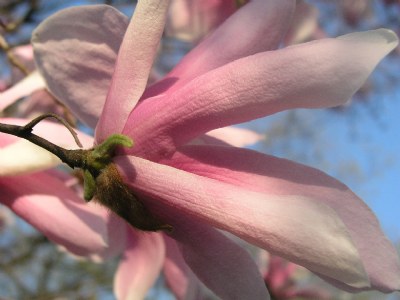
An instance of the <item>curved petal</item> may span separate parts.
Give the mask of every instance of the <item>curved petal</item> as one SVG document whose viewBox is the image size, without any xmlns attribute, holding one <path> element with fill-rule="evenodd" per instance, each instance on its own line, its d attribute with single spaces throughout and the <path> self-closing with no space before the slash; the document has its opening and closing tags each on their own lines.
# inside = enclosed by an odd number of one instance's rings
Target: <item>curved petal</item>
<svg viewBox="0 0 400 300">
<path fill-rule="evenodd" d="M 164 239 L 166 247 L 166 257 L 164 263 L 163 271 L 166 282 L 171 291 L 178 300 L 188 300 L 201 299 L 201 284 L 197 277 L 193 273 L 185 262 L 179 249 L 176 241 L 164 234 Z"/>
<path fill-rule="evenodd" d="M 47 86 L 52 94 L 70 108 L 79 119 L 91 127 L 95 127 L 103 107 L 111 80 L 118 51 L 128 24 L 128 18 L 110 6 L 104 5 L 92 5 L 67 8 L 53 15 L 40 24 L 34 32 L 32 40 L 37 68 L 44 78 Z"/>
<path fill-rule="evenodd" d="M 111 234 L 108 230 L 108 218 L 109 213 L 106 209 L 95 204 L 87 204 L 70 189 L 66 187 L 64 181 L 59 179 L 59 176 L 53 172 L 41 172 L 30 175 L 9 177 L 0 177 L 0 189 L 1 191 L 0 202 L 6 205 L 22 218 L 40 231 L 54 242 L 61 245 L 74 254 L 84 256 L 97 256 L 103 254 L 105 251 L 112 252 L 109 248 L 119 248 L 119 245 L 111 243 L 109 237 Z"/>
<path fill-rule="evenodd" d="M 99 143 L 112 134 L 122 132 L 125 123 L 130 113 L 144 92 L 163 31 L 166 19 L 169 0 L 143 0 L 138 2 L 134 14 L 123 39 L 117 59 L 111 84 L 99 123 L 96 129 L 96 138 Z"/>
<path fill-rule="evenodd" d="M 0 94 L 0 112 L 2 111 L 10 105 L 14 103 L 21 98 L 29 95 L 33 92 L 37 90 L 45 87 L 45 83 L 43 79 L 38 72 L 35 71 L 11 87 Z"/>
<path fill-rule="evenodd" d="M 326 39 L 289 47 L 282 50 L 261 53 L 238 60 L 196 78 L 167 98 L 153 98 L 139 103 L 130 118 L 123 133 L 129 135 L 135 140 L 136 146 L 127 152 L 154 160 L 170 155 L 176 147 L 185 143 L 197 136 L 210 130 L 254 119 L 292 108 L 318 108 L 335 106 L 345 103 L 363 83 L 380 60 L 395 47 L 398 41 L 396 36 L 392 31 L 381 29 L 379 30 L 351 34 L 334 39 Z"/>
<path fill-rule="evenodd" d="M 118 300 L 129 300 L 144 299 L 149 289 L 152 287 L 159 275 L 163 264 L 165 253 L 165 248 L 162 236 L 158 233 L 146 233 L 135 231 L 130 228 L 127 233 L 127 247 L 122 257 L 114 278 L 114 291 Z"/>
<path fill-rule="evenodd" d="M 185 218 L 180 215 L 179 218 L 174 218 L 174 229 L 170 235 L 179 242 L 178 245 L 187 264 L 203 283 L 222 299 L 257 299 L 264 300 L 270 298 L 262 277 L 255 263 L 250 256 L 248 252 L 225 236 L 221 233 L 209 226 L 199 223 L 194 219 Z"/>
<path fill-rule="evenodd" d="M 147 98 L 165 92 L 168 94 L 183 86 L 188 82 L 194 78 L 237 59 L 243 57 L 264 51 L 272 50 L 277 48 L 288 28 L 290 19 L 294 9 L 294 0 L 275 1 L 255 0 L 249 2 L 230 17 L 208 37 L 183 58 L 181 62 L 161 81 L 148 89 L 142 97 Z"/>
<path fill-rule="evenodd" d="M 61 160 L 51 153 L 44 149 L 39 147 L 32 143 L 20 138 L 2 133 L 0 133 L 0 176 L 8 176 L 21 174 L 48 169 L 60 164 Z M 44 120 L 35 126 L 32 132 L 58 145 L 67 149 L 71 149 L 77 148 L 75 141 L 69 131 L 62 125 Z M 81 132 L 77 131 L 78 137 L 84 147 L 88 148 L 93 145 L 93 137 L 87 135 Z M 5 118 L 0 120 L 3 123 L 17 125 L 26 125 L 29 121 L 25 119 Z"/>
<path fill-rule="evenodd" d="M 226 127 L 220 128 L 207 132 L 206 136 L 217 139 L 235 147 L 245 147 L 254 144 L 263 140 L 264 136 L 251 130 L 243 128 L 235 127 Z"/>
<path fill-rule="evenodd" d="M 249 242 L 316 272 L 343 282 L 359 289 L 371 285 L 356 243 L 356 237 L 351 236 L 349 230 L 354 228 L 345 225 L 338 211 L 322 201 L 316 201 L 318 195 L 310 196 L 299 193 L 262 193 L 243 188 L 239 185 L 227 183 L 194 174 L 132 156 L 117 158 L 117 163 L 124 177 L 128 179 L 127 183 L 137 192 L 158 200 L 145 202 L 154 212 L 165 218 L 174 212 L 189 215 L 194 219 L 230 232 Z M 365 226 L 364 222 L 373 221 L 371 229 L 379 232 L 379 227 L 372 213 L 367 214 L 365 207 L 359 217 L 354 216 L 353 226 Z M 399 274 L 398 267 L 385 265 L 389 272 L 381 275 L 390 279 L 389 283 L 382 282 L 382 285 L 391 285 L 396 288 Z M 391 247 L 382 234 L 375 234 L 379 242 L 384 242 L 383 249 L 393 263 L 398 263 Z M 323 177 L 319 184 L 335 191 L 335 184 Z M 353 203 L 355 196 L 349 192 L 344 201 Z M 368 236 L 360 235 L 361 239 L 370 240 Z M 299 178 L 308 181 L 307 176 Z M 345 211 L 352 217 L 352 212 Z M 328 200 L 332 194 L 327 194 Z"/>
<path fill-rule="evenodd" d="M 369 285 L 360 289 L 376 289 L 386 292 L 395 290 L 400 288 L 400 266 L 398 256 L 392 245 L 384 235 L 376 218 L 368 207 L 344 185 L 320 171 L 309 167 L 286 160 L 262 154 L 251 150 L 228 147 L 198 146 L 184 146 L 181 153 L 175 154 L 169 164 L 192 173 L 211 178 L 255 191 L 271 195 L 300 195 L 309 199 L 316 203 L 321 203 L 333 209 L 347 228 L 347 230 L 356 246 L 370 281 Z M 353 291 L 358 289 L 352 287 Z"/>
<path fill-rule="evenodd" d="M 207 134 L 202 135 L 191 141 L 187 144 L 194 145 L 212 145 L 227 146 L 244 147 L 252 145 L 264 139 L 264 136 L 253 131 L 248 129 L 230 126 L 216 129 L 206 133 Z"/>
</svg>

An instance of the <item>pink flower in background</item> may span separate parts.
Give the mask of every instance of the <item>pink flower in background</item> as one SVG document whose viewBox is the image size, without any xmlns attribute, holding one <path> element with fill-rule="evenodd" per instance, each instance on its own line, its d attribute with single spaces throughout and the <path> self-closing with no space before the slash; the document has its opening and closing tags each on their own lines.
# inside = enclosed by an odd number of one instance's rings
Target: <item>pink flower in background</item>
<svg viewBox="0 0 400 300">
<path fill-rule="evenodd" d="M 340 1 L 339 2 L 339 6 L 342 13 L 344 19 L 347 23 L 348 24 L 353 26 L 360 22 L 361 20 L 367 16 L 367 14 L 371 14 L 370 7 L 371 3 L 367 1 L 361 0 L 342 0 Z"/>
<path fill-rule="evenodd" d="M 198 41 L 212 31 L 233 13 L 237 8 L 237 1 L 233 0 L 205 0 L 201 1 L 195 0 L 172 0 L 169 11 L 165 31 L 167 35 L 183 40 L 193 42 Z"/>
<path fill-rule="evenodd" d="M 307 271 L 301 267 L 276 256 L 269 255 L 265 252 L 261 252 L 260 255 L 263 262 L 262 265 L 261 271 L 264 276 L 265 282 L 270 292 L 272 298 L 281 300 L 292 299 L 304 299 L 327 300 L 332 299 L 330 293 L 322 288 L 309 284 L 301 286 L 300 283 L 301 279 L 296 278 L 301 271 Z"/>
<path fill-rule="evenodd" d="M 305 267 L 340 288 L 355 291 L 375 289 L 385 292 L 400 289 L 400 269 L 396 251 L 383 234 L 375 217 L 367 206 L 343 184 L 316 169 L 253 151 L 234 147 L 192 142 L 211 130 L 240 123 L 288 109 L 331 107 L 345 103 L 362 84 L 379 61 L 397 45 L 397 36 L 385 29 L 347 35 L 334 39 L 327 39 L 276 50 L 284 37 L 294 8 L 294 1 L 251 1 L 235 13 L 193 50 L 162 80 L 146 89 L 147 81 L 166 19 L 168 1 L 148 1 L 139 2 L 130 24 L 122 14 L 107 6 L 78 7 L 65 10 L 49 18 L 36 30 L 33 40 L 37 65 L 50 91 L 66 105 L 85 123 L 96 128 L 96 143 L 101 142 L 112 133 L 123 133 L 133 138 L 135 145 L 132 149 L 125 149 L 115 160 L 127 183 L 153 214 L 175 228 L 168 238 L 161 233 L 138 233 L 130 228 L 127 232 L 127 247 L 116 275 L 115 288 L 119 299 L 143 296 L 160 272 L 166 255 L 165 272 L 186 286 L 172 288 L 181 299 L 189 293 L 194 273 L 205 285 L 223 299 L 268 299 L 263 279 L 254 262 L 247 252 L 216 229 L 225 230 L 253 244 Z"/>
<path fill-rule="evenodd" d="M 0 112 L 1 112 L 8 107 L 13 104 L 18 100 L 23 97 L 29 96 L 31 94 L 39 90 L 44 90 L 45 86 L 45 82 L 38 72 L 32 72 L 32 73 L 14 85 L 0 93 Z"/>
<path fill-rule="evenodd" d="M 324 37 L 318 24 L 318 17 L 319 13 L 317 8 L 313 5 L 303 0 L 298 0 L 296 6 L 296 7 L 290 26 L 286 35 L 284 39 L 285 44 L 288 45 L 300 43 L 308 41 L 313 39 L 320 38 Z"/>
<path fill-rule="evenodd" d="M 35 71 L 33 57 L 33 50 L 31 45 L 16 46 L 12 51 L 12 53 L 18 61 L 26 67 L 31 73 L 21 79 L 21 71 L 12 70 L 14 74 L 11 79 L 11 86 L 7 87 L 6 80 L 4 82 L 4 87 L 0 87 L 0 115 L 4 115 L 4 110 L 8 108 L 22 98 L 26 98 L 24 102 L 18 107 L 17 111 L 13 110 L 13 116 L 24 117 L 29 118 L 36 114 L 46 112 L 53 112 L 61 115 L 63 112 L 60 106 L 53 97 L 49 94 L 45 88 L 45 82 L 39 73 Z"/>
</svg>

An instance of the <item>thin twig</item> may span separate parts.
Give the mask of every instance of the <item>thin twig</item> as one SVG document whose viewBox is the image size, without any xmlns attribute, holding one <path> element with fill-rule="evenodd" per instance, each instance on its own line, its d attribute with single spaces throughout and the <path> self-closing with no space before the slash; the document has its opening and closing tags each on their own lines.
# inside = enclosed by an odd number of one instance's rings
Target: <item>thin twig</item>
<svg viewBox="0 0 400 300">
<path fill-rule="evenodd" d="M 62 119 L 61 117 L 51 114 L 45 114 L 47 115 L 40 116 L 27 124 L 28 125 L 23 126 L 0 123 L 0 132 L 9 134 L 23 138 L 47 150 L 55 155 L 60 158 L 63 162 L 67 164 L 72 168 L 85 168 L 88 154 L 89 154 L 90 150 L 76 149 L 78 150 L 68 150 L 56 145 L 41 137 L 32 133 L 33 127 L 39 122 L 45 118 L 50 117 L 54 117 L 58 120 Z M 71 131 L 70 127 L 67 123 L 66 127 Z M 66 121 L 64 120 L 61 122 L 65 125 Z M 74 137 L 77 133 L 73 133 Z"/>
<path fill-rule="evenodd" d="M 66 120 L 59 116 L 53 113 L 48 113 L 39 116 L 24 126 L 26 130 L 30 129 L 32 132 L 33 127 L 37 125 L 38 123 L 44 119 L 49 118 L 54 118 L 63 124 L 69 131 L 73 137 L 77 145 L 81 148 L 83 147 L 83 146 L 80 141 L 77 134 L 73 129 L 72 127 Z"/>
</svg>

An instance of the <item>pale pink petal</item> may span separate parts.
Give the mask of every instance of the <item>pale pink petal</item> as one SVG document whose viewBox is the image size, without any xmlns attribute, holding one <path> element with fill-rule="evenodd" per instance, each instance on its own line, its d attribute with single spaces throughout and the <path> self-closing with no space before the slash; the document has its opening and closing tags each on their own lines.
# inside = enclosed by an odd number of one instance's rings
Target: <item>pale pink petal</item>
<svg viewBox="0 0 400 300">
<path fill-rule="evenodd" d="M 128 25 L 128 18 L 110 6 L 102 5 L 92 5 L 67 8 L 59 12 L 43 21 L 34 32 L 32 40 L 37 68 L 45 79 L 47 86 L 52 94 L 70 108 L 79 119 L 94 129 L 96 125 L 104 104 L 111 79 L 118 50 L 124 33 Z"/>
<path fill-rule="evenodd" d="M 29 95 L 23 102 L 19 103 L 17 110 L 13 114 L 14 117 L 28 118 L 32 119 L 44 113 L 52 113 L 56 114 L 60 116 L 65 116 L 67 112 L 69 118 L 75 119 L 76 118 L 69 113 L 65 106 L 58 102 L 54 97 L 47 89 L 43 88 L 36 91 Z"/>
<path fill-rule="evenodd" d="M 234 12 L 236 8 L 236 3 L 232 0 L 204 0 L 200 1 L 196 0 L 173 0 L 170 6 L 166 28 L 166 35 L 179 39 L 191 42 L 195 42 L 199 40 L 210 32 L 215 28 Z"/>
<path fill-rule="evenodd" d="M 344 185 L 320 171 L 286 160 L 266 155 L 249 150 L 226 147 L 200 146 L 185 146 L 182 153 L 176 153 L 172 158 L 171 164 L 187 171 L 269 195 L 300 195 L 317 204 L 325 205 L 333 209 L 346 227 L 357 249 L 370 281 L 370 285 L 352 288 L 371 289 L 378 289 L 386 292 L 400 288 L 400 267 L 397 254 L 391 244 L 384 235 L 376 218 L 368 207 Z"/>
<path fill-rule="evenodd" d="M 183 86 L 190 80 L 207 72 L 239 58 L 254 54 L 259 52 L 276 49 L 281 41 L 289 25 L 289 21 L 294 9 L 294 0 L 273 1 L 255 0 L 248 3 L 229 18 L 207 38 L 182 59 L 182 60 L 163 80 L 148 89 L 142 98 L 146 98 L 164 92 L 168 94 Z"/>
<path fill-rule="evenodd" d="M 266 137 L 253 131 L 247 129 L 229 126 L 213 130 L 190 141 L 187 145 L 204 145 L 227 146 L 244 147 L 249 146 L 261 141 Z"/>
<path fill-rule="evenodd" d="M 365 262 L 368 267 L 372 264 L 371 274 L 379 274 L 383 277 L 375 279 L 380 286 L 398 288 L 399 280 L 398 259 L 392 247 L 382 234 L 375 218 L 368 208 L 362 206 L 352 193 L 344 193 L 342 201 L 350 204 L 349 210 L 337 208 L 338 204 L 335 192 L 338 184 L 323 175 L 318 183 L 321 189 L 328 188 L 327 201 L 318 201 L 320 194 L 315 195 L 303 194 L 296 190 L 278 193 L 274 191 L 269 193 L 254 192 L 239 185 L 227 183 L 148 161 L 134 156 L 130 156 L 117 159 L 122 175 L 128 179 L 127 183 L 138 192 L 158 200 L 145 202 L 154 212 L 165 218 L 170 214 L 177 213 L 190 216 L 194 221 L 201 221 L 230 232 L 249 242 L 316 272 L 358 288 L 372 285 L 364 267 L 363 260 L 372 259 L 371 252 L 377 253 L 372 243 L 367 244 L 372 250 L 366 250 L 367 257 L 360 255 L 358 245 L 364 248 L 366 241 L 371 241 L 369 235 L 364 237 L 364 231 L 356 229 L 357 225 L 372 229 L 379 244 L 388 261 L 394 264 L 377 265 Z M 297 179 L 308 186 L 315 184 L 302 173 Z M 360 209 L 353 217 L 353 208 Z M 286 183 L 280 185 L 284 191 Z M 281 168 L 287 173 L 288 168 Z M 348 214 L 346 218 L 340 214 Z M 250 178 L 252 173 L 246 173 Z M 341 190 L 346 187 L 340 185 Z M 226 177 L 217 173 L 222 178 Z"/>
<path fill-rule="evenodd" d="M 350 34 L 334 39 L 326 39 L 289 47 L 285 49 L 257 54 L 241 59 L 209 72 L 193 80 L 167 98 L 153 98 L 140 102 L 130 117 L 123 133 L 132 137 L 135 141 L 135 147 L 129 150 L 132 153 L 155 160 L 169 155 L 179 146 L 210 130 L 250 120 L 272 114 L 283 110 L 297 108 L 315 108 L 332 107 L 345 103 L 363 83 L 380 60 L 398 44 L 397 36 L 391 31 L 381 29 L 372 31 Z"/>
<path fill-rule="evenodd" d="M 20 139 L 7 146 L 0 148 L 0 176 L 11 176 L 45 170 L 61 164 L 61 161 L 58 157 L 44 149 L 26 140 Z"/>
<path fill-rule="evenodd" d="M 57 175 L 52 172 L 41 172 L 30 175 L 7 177 L 0 177 L 0 189 L 1 191 L 0 202 L 6 205 L 22 218 L 40 231 L 55 243 L 59 244 L 76 255 L 93 256 L 101 255 L 106 252 L 114 252 L 110 248 L 118 248 L 120 245 L 111 243 L 114 237 L 111 235 L 118 235 L 122 232 L 121 227 L 116 227 L 115 221 L 112 227 L 108 226 L 109 214 L 107 210 L 95 204 L 91 203 L 87 204 L 70 189 L 66 187 L 63 181 L 57 178 Z M 115 233 L 107 232 L 111 228 L 117 230 Z"/>
<path fill-rule="evenodd" d="M 118 55 L 112 80 L 108 93 L 106 102 L 98 125 L 96 129 L 96 138 L 99 142 L 103 140 L 113 133 L 121 133 L 130 113 L 142 95 L 146 87 L 149 76 L 165 24 L 169 0 L 143 0 L 138 2 L 133 16 L 123 39 Z"/>
<path fill-rule="evenodd" d="M 61 163 L 60 159 L 46 150 L 26 140 L 2 133 L 0 133 L 0 176 L 8 176 L 21 174 L 44 170 L 57 166 Z M 51 142 L 67 149 L 74 149 L 78 148 L 71 134 L 63 125 L 47 121 L 43 121 L 34 127 L 33 133 L 45 138 Z M 77 131 L 78 137 L 86 149 L 93 145 L 93 138 L 81 132 Z M 0 119 L 2 123 L 17 125 L 26 125 L 29 121 L 25 119 L 6 118 L 8 119 Z"/>
<path fill-rule="evenodd" d="M 238 147 L 243 147 L 251 145 L 263 140 L 264 136 L 260 134 L 248 129 L 235 127 L 224 127 L 207 132 L 207 136 L 215 138 L 233 146 Z"/>
<path fill-rule="evenodd" d="M 204 224 L 197 223 L 197 220 L 190 217 L 183 217 L 177 214 L 173 224 L 174 229 L 170 235 L 179 242 L 178 245 L 186 262 L 191 269 L 204 284 L 218 296 L 222 299 L 258 299 L 262 300 L 269 299 L 269 295 L 264 283 L 263 279 L 255 263 L 252 259 L 247 251 L 216 230 Z"/>
<path fill-rule="evenodd" d="M 26 44 L 28 45 L 24 45 L 18 46 L 12 49 L 13 54 L 21 58 L 25 61 L 33 61 L 34 58 L 32 45 L 30 44 Z"/>
<path fill-rule="evenodd" d="M 157 233 L 146 233 L 136 231 L 130 228 L 127 233 L 127 247 L 122 257 L 115 275 L 114 282 L 114 291 L 118 300 L 135 300 L 144 299 L 150 288 L 152 287 L 159 275 L 163 264 L 165 253 L 165 246 L 161 234 Z"/>
<path fill-rule="evenodd" d="M 244 147 L 252 145 L 264 139 L 264 136 L 253 131 L 248 129 L 235 127 L 229 126 L 231 127 L 227 127 L 216 129 L 211 131 L 206 134 L 202 135 L 191 141 L 187 144 L 194 145 L 212 145 L 227 146 Z"/>
<path fill-rule="evenodd" d="M 178 300 L 190 300 L 201 299 L 201 293 L 200 282 L 190 269 L 184 260 L 175 240 L 174 240 L 166 235 L 164 235 L 164 239 L 166 247 L 166 257 L 164 263 L 163 271 L 166 282 L 169 288 L 174 295 Z"/>
<path fill-rule="evenodd" d="M 10 105 L 14 103 L 18 100 L 23 97 L 29 96 L 33 92 L 37 90 L 41 89 L 45 87 L 45 83 L 43 79 L 39 73 L 35 71 L 28 76 L 23 79 L 19 82 L 11 87 L 0 94 L 0 112 L 2 111 Z"/>
</svg>

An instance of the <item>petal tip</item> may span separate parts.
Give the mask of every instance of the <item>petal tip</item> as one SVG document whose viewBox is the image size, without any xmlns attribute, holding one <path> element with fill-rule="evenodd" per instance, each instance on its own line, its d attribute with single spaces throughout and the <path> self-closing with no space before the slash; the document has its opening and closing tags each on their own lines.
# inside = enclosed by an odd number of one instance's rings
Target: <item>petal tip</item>
<svg viewBox="0 0 400 300">
<path fill-rule="evenodd" d="M 372 44 L 378 44 L 385 45 L 390 52 L 393 49 L 398 45 L 399 41 L 398 37 L 395 32 L 389 29 L 383 28 L 378 29 L 361 32 L 352 33 L 348 34 L 338 37 L 338 39 L 346 40 L 361 41 L 366 42 Z"/>
</svg>

